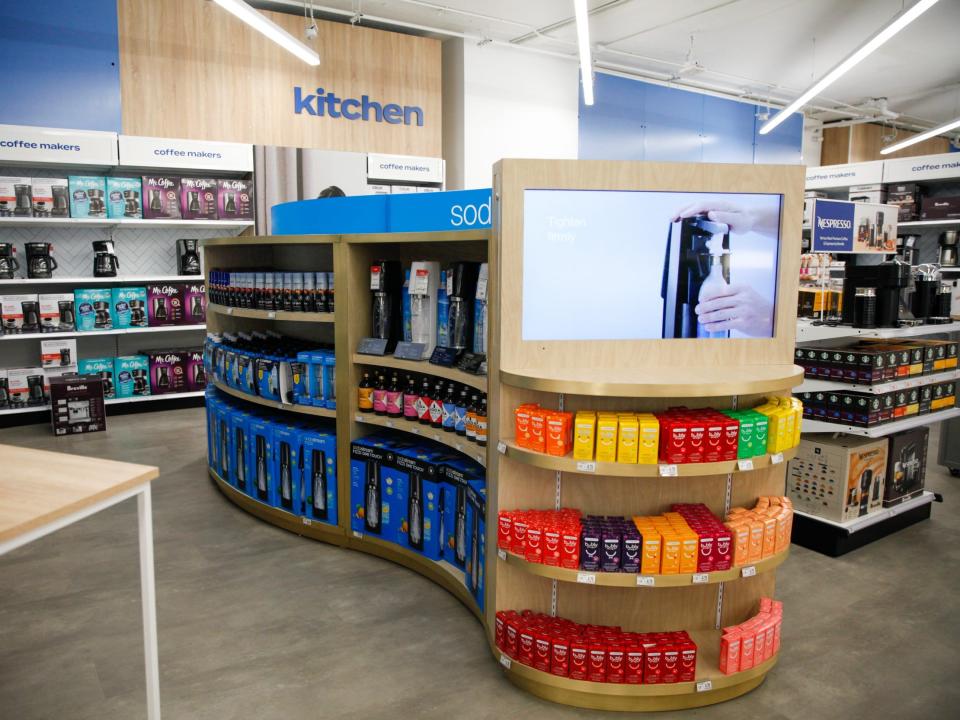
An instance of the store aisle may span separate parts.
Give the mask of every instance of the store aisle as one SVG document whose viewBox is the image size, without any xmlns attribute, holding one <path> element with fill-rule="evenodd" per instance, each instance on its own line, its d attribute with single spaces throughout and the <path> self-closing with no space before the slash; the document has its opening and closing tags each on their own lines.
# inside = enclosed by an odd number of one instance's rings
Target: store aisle
<svg viewBox="0 0 960 720">
<path fill-rule="evenodd" d="M 410 571 L 379 559 L 302 539 L 253 519 L 225 500 L 207 478 L 202 408 L 113 418 L 108 433 L 55 440 L 44 425 L 5 430 L 3 442 L 160 466 L 162 478 L 153 485 L 163 714 L 166 720 L 269 720 L 292 717 L 329 718 L 585 718 L 599 715 L 549 704 L 514 689 L 502 676 L 487 650 L 479 624 L 453 597 Z M 960 701 L 955 650 L 960 643 L 960 627 L 944 600 L 960 592 L 960 519 L 955 509 L 960 483 L 933 464 L 927 487 L 946 495 L 946 504 L 934 506 L 933 519 L 834 561 L 796 546 L 779 577 L 778 596 L 786 605 L 782 660 L 762 687 L 740 700 L 683 714 L 685 718 L 945 718 Z M 129 502 L 0 558 L 0 719 L 130 720 L 145 717 L 134 501 Z M 937 457 L 935 436 L 929 454 Z"/>
</svg>

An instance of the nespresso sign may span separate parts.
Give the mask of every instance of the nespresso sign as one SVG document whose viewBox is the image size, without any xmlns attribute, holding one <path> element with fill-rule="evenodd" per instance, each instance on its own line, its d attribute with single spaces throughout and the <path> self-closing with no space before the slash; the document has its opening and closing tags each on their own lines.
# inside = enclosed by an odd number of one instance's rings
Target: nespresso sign
<svg viewBox="0 0 960 720">
<path fill-rule="evenodd" d="M 326 91 L 322 88 L 316 88 L 313 92 L 305 91 L 299 86 L 294 86 L 293 91 L 293 105 L 295 114 L 301 114 L 338 119 L 384 122 L 391 124 L 397 124 L 423 126 L 423 111 L 421 107 L 378 102 L 370 99 L 369 95 L 363 95 L 359 98 L 340 98 L 335 93 Z"/>
</svg>

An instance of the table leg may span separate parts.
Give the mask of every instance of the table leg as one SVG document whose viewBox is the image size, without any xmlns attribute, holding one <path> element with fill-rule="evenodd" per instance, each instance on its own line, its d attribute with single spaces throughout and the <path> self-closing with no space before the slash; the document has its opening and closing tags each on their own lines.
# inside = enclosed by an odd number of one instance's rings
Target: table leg
<svg viewBox="0 0 960 720">
<path fill-rule="evenodd" d="M 149 720 L 161 720 L 159 685 L 159 674 L 153 547 L 151 488 L 149 482 L 138 495 L 139 543 L 140 551 L 141 593 L 143 620 L 145 664 L 146 676 L 147 716 Z"/>
</svg>

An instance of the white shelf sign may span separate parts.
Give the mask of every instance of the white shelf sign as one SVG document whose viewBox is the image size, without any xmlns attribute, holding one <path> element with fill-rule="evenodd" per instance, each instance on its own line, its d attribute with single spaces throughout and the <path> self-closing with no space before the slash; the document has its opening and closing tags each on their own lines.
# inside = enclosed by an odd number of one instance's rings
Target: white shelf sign
<svg viewBox="0 0 960 720">
<path fill-rule="evenodd" d="M 712 680 L 706 680 L 704 681 L 698 681 L 696 684 L 696 692 L 704 692 L 712 690 Z"/>
<path fill-rule="evenodd" d="M 130 136 L 120 135 L 118 139 L 119 149 L 119 163 L 124 166 L 152 168 L 199 169 L 226 172 L 253 172 L 253 150 L 251 144 L 213 141 Z"/>
<path fill-rule="evenodd" d="M 940 154 L 883 160 L 883 183 L 893 183 L 949 178 L 955 178 L 960 176 L 960 157 L 955 153 Z"/>
<path fill-rule="evenodd" d="M 497 443 L 497 451 L 502 454 L 506 454 L 507 448 L 507 446 L 505 442 L 502 441 Z"/>
<path fill-rule="evenodd" d="M 117 133 L 10 125 L 0 125 L 0 165 L 7 163 L 27 163 L 96 166 L 114 166 L 118 163 Z"/>
<path fill-rule="evenodd" d="M 784 462 L 784 456 L 782 452 L 771 454 L 770 459 L 770 463 L 773 465 L 780 464 Z"/>
<path fill-rule="evenodd" d="M 506 551 L 502 549 L 498 549 L 497 552 L 499 559 L 506 561 L 507 559 L 507 555 Z"/>
<path fill-rule="evenodd" d="M 650 587 L 655 586 L 655 578 L 651 576 L 637 576 L 636 582 L 637 586 L 641 586 Z"/>
<path fill-rule="evenodd" d="M 661 477 L 678 477 L 678 469 L 676 464 L 659 464 L 659 473 Z"/>
<path fill-rule="evenodd" d="M 596 575 L 593 573 L 577 572 L 577 583 L 590 584 L 596 584 Z"/>
<path fill-rule="evenodd" d="M 876 184 L 886 179 L 884 175 L 884 161 L 868 161 L 870 162 L 813 167 L 808 167 L 806 171 L 806 179 L 805 188 L 810 189 L 841 187 L 856 185 Z"/>
<path fill-rule="evenodd" d="M 577 472 L 590 473 L 596 473 L 596 462 L 592 461 L 578 461 L 576 464 L 576 468 Z"/>
<path fill-rule="evenodd" d="M 742 568 L 741 574 L 744 578 L 756 576 L 757 572 L 756 568 L 754 565 L 750 565 Z"/>
<path fill-rule="evenodd" d="M 696 573 L 692 575 L 692 584 L 707 584 L 709 581 L 709 573 Z"/>
<path fill-rule="evenodd" d="M 510 669 L 512 665 L 511 659 L 505 654 L 501 653 L 499 661 L 502 666 L 507 669 Z"/>
<path fill-rule="evenodd" d="M 391 181 L 433 183 L 439 184 L 444 182 L 444 162 L 442 158 L 422 157 L 399 155 L 391 155 L 370 153 L 367 157 L 367 177 L 368 183 L 372 181 Z"/>
<path fill-rule="evenodd" d="M 753 461 L 752 458 L 744 458 L 742 459 L 738 459 L 737 463 L 739 471 L 750 471 L 754 469 Z"/>
</svg>

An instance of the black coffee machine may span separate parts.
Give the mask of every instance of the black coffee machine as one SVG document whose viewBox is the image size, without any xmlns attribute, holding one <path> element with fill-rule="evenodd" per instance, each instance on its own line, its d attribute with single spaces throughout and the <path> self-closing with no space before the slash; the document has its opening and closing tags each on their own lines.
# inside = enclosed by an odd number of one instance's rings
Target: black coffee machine
<svg viewBox="0 0 960 720">
<path fill-rule="evenodd" d="M 123 190 L 124 206 L 124 217 L 133 218 L 139 218 L 141 215 L 140 200 L 140 192 L 133 190 Z"/>
<path fill-rule="evenodd" d="M 53 272 L 58 266 L 52 255 L 52 244 L 44 242 L 27 242 L 25 247 L 27 262 L 27 274 L 29 279 L 49 279 L 53 277 Z"/>
<path fill-rule="evenodd" d="M 111 325 L 110 308 L 107 302 L 98 301 L 93 303 L 95 315 L 94 327 L 98 329 L 109 328 Z"/>
<path fill-rule="evenodd" d="M 10 280 L 14 278 L 15 271 L 19 270 L 20 266 L 15 256 L 16 251 L 15 246 L 11 243 L 0 243 L 0 279 Z"/>
<path fill-rule="evenodd" d="M 69 211 L 68 188 L 64 185 L 56 185 L 52 187 L 53 207 L 51 215 L 55 217 L 69 217 Z"/>
<path fill-rule="evenodd" d="M 94 277 L 116 277 L 119 266 L 119 262 L 115 252 L 114 240 L 99 240 L 92 242 L 94 252 L 93 269 L 93 273 Z"/>
<path fill-rule="evenodd" d="M 89 203 L 88 208 L 88 213 L 90 217 L 106 217 L 106 208 L 104 198 L 104 191 L 100 189 L 91 189 L 86 190 Z"/>
<path fill-rule="evenodd" d="M 710 221 L 704 213 L 672 223 L 669 230 L 660 296 L 664 299 L 662 331 L 662 338 L 696 338 L 698 334 L 697 316 L 695 311 L 703 283 L 709 275 L 716 253 L 711 253 L 711 249 L 720 250 L 717 262 L 721 263 L 723 278 L 729 284 L 729 225 Z M 718 249 L 713 241 L 718 236 L 722 239 Z"/>
<path fill-rule="evenodd" d="M 146 327 L 147 323 L 146 313 L 143 301 L 139 300 L 132 300 L 129 302 L 130 314 L 130 325 L 136 327 Z"/>
<path fill-rule="evenodd" d="M 842 303 L 842 322 L 851 325 L 854 321 L 855 295 L 858 288 L 874 288 L 876 292 L 876 327 L 898 327 L 901 291 L 910 285 L 911 266 L 898 259 L 871 265 L 857 265 L 859 255 L 846 261 Z"/>
<path fill-rule="evenodd" d="M 32 189 L 30 185 L 24 184 L 16 184 L 14 187 L 16 200 L 16 204 L 13 213 L 16 216 L 20 216 L 27 217 L 32 215 Z"/>
<path fill-rule="evenodd" d="M 177 259 L 178 275 L 182 276 L 201 275 L 201 270 L 200 259 L 198 249 L 198 239 L 177 239 Z"/>
</svg>

